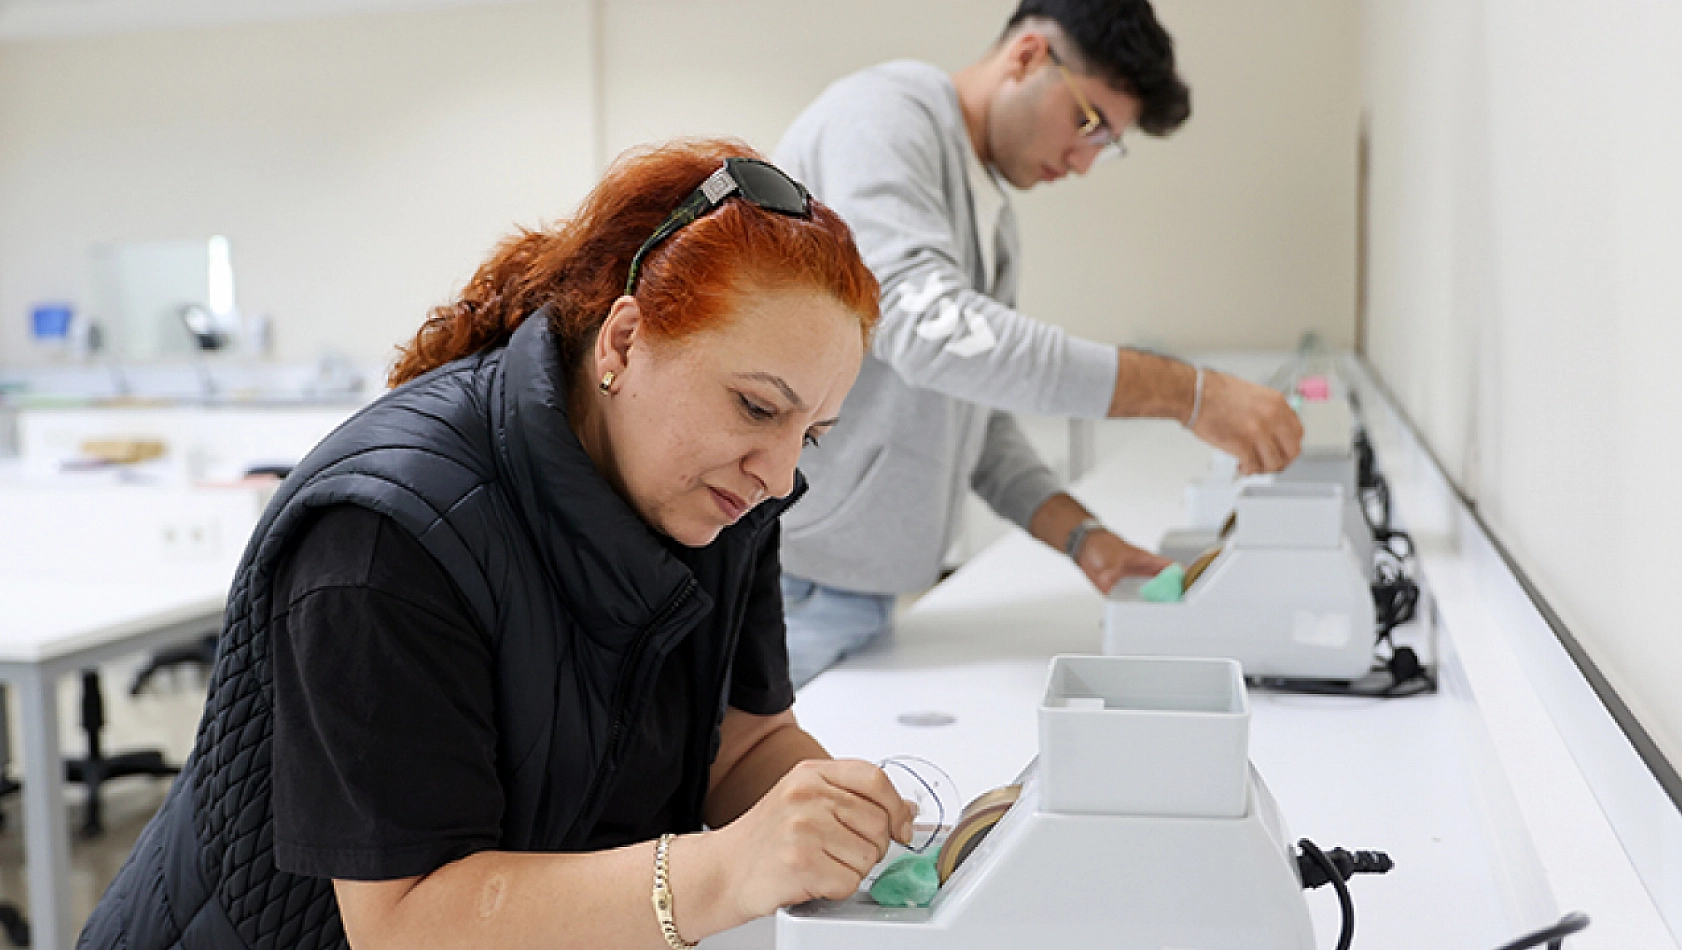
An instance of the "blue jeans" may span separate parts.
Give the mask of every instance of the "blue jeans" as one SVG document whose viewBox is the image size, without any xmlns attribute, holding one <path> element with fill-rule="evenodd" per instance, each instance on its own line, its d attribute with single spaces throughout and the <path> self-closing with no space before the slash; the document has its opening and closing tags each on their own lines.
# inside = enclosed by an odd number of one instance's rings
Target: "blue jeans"
<svg viewBox="0 0 1682 950">
<path fill-rule="evenodd" d="M 843 658 L 859 651 L 890 629 L 895 599 L 892 595 L 867 594 L 830 587 L 785 573 L 781 577 L 791 678 L 797 689 Z"/>
</svg>

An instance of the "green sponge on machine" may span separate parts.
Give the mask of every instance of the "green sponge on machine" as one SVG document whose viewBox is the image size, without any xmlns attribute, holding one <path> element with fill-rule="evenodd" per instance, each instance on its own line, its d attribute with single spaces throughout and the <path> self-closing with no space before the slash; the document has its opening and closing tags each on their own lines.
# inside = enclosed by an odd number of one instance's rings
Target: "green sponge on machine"
<svg viewBox="0 0 1682 950">
<path fill-rule="evenodd" d="M 1177 563 L 1173 563 L 1139 588 L 1139 593 L 1142 599 L 1151 602 L 1168 603 L 1181 602 L 1184 591 L 1185 568 Z"/>
<path fill-rule="evenodd" d="M 877 904 L 887 907 L 927 907 L 939 890 L 939 880 L 936 868 L 937 853 L 903 855 L 887 867 L 876 880 L 868 893 Z"/>
</svg>

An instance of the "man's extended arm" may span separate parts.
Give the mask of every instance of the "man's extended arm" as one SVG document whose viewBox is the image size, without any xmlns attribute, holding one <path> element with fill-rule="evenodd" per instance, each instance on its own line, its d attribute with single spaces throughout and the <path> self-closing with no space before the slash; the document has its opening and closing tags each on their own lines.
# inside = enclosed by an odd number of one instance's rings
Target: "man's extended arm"
<svg viewBox="0 0 1682 950">
<path fill-rule="evenodd" d="M 1201 440 L 1238 458 L 1241 473 L 1275 472 L 1290 464 L 1300 452 L 1303 430 L 1299 419 L 1279 391 L 1211 370 L 1204 370 L 1201 397 L 1197 392 L 1198 369 L 1182 361 L 1141 351 L 1121 349 L 1119 356 L 1116 384 L 1107 415 L 1117 418 L 1142 417 L 1173 419 L 1187 425 Z"/>
</svg>

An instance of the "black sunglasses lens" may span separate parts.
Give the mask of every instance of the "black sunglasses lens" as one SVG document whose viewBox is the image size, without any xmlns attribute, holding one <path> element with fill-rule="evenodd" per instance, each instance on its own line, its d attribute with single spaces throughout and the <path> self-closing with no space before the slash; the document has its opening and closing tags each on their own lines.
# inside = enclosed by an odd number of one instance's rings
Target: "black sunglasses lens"
<svg viewBox="0 0 1682 950">
<path fill-rule="evenodd" d="M 751 160 L 731 160 L 730 173 L 738 183 L 743 197 L 762 207 L 784 214 L 806 216 L 809 212 L 807 195 L 801 187 L 779 170 L 768 164 Z"/>
</svg>

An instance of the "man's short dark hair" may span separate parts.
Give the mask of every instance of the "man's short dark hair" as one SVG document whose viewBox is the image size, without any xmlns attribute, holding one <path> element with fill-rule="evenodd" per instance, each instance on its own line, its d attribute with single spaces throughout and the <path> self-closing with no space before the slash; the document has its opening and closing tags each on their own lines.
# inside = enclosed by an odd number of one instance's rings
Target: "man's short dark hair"
<svg viewBox="0 0 1682 950">
<path fill-rule="evenodd" d="M 1054 21 L 1075 44 L 1083 63 L 1115 88 L 1139 99 L 1142 107 L 1138 126 L 1149 134 L 1161 136 L 1176 130 L 1190 115 L 1190 91 L 1176 73 L 1172 39 L 1159 22 L 1148 0 L 1022 0 L 1006 26 L 1006 35 L 1025 22 L 1036 18 Z"/>
</svg>

